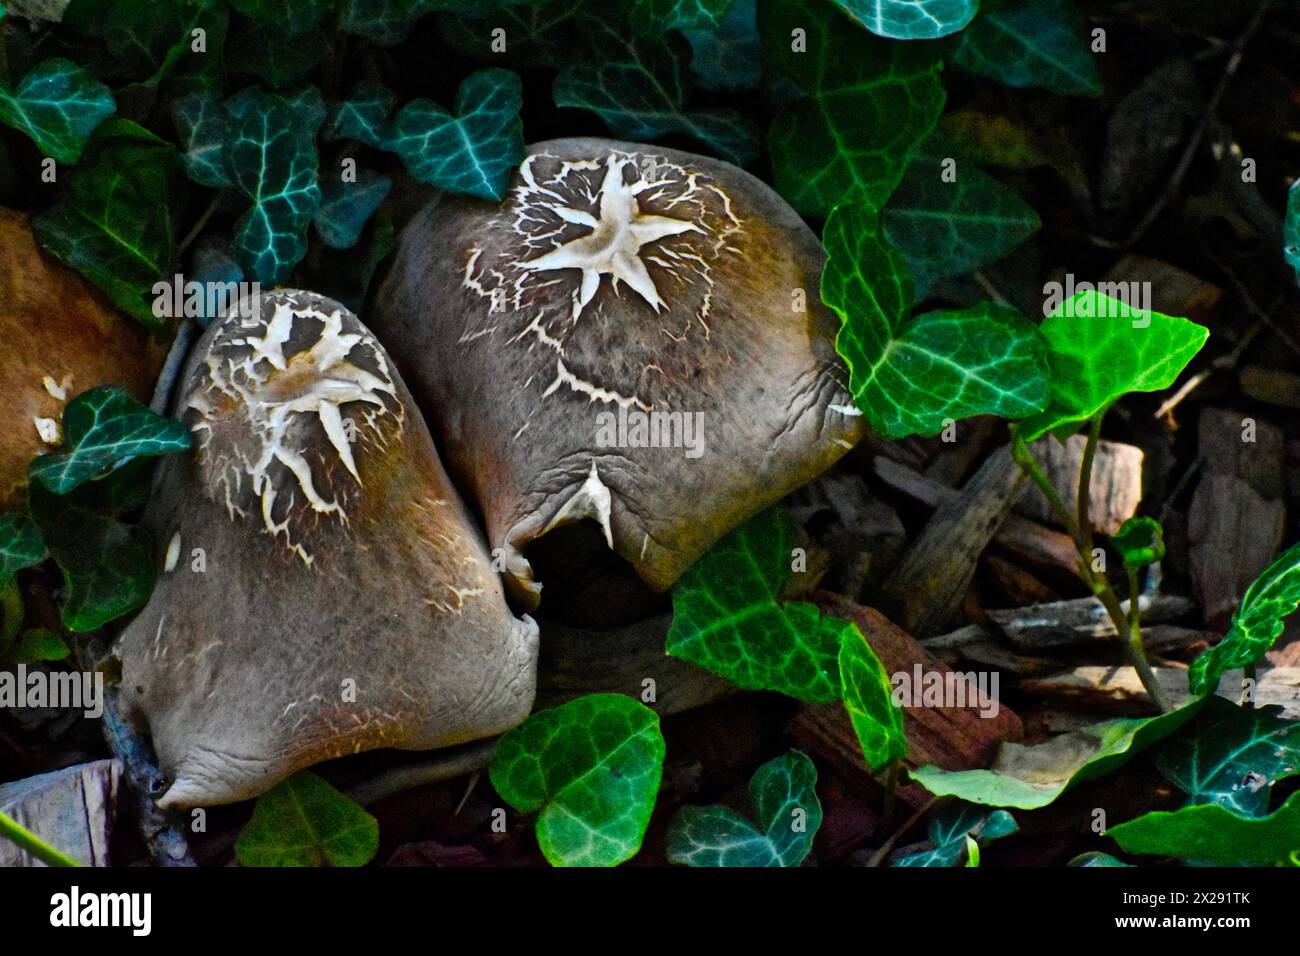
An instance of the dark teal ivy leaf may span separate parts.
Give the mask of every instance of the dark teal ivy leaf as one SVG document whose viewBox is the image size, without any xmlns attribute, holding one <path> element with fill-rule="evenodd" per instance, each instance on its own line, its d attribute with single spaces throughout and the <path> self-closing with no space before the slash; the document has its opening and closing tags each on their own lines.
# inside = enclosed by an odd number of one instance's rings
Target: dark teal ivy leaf
<svg viewBox="0 0 1300 956">
<path fill-rule="evenodd" d="M 762 73 L 762 53 L 757 24 L 757 0 L 733 0 L 717 28 L 689 27 L 681 29 L 692 50 L 690 69 L 697 86 L 709 90 L 745 90 L 757 87 Z"/>
<path fill-rule="evenodd" d="M 797 867 L 807 857 L 824 815 L 815 790 L 817 772 L 811 760 L 799 751 L 793 750 L 759 767 L 750 781 L 749 794 L 755 823 L 724 806 L 685 806 L 670 823 L 665 842 L 665 854 L 671 863 L 699 867 Z"/>
<path fill-rule="evenodd" d="M 962 35 L 953 58 L 955 64 L 964 70 L 994 79 L 1013 87 L 1041 87 L 1061 94 L 1098 95 L 1101 91 L 1100 79 L 1090 48 L 1083 18 L 1071 0 L 1013 0 L 1009 3 L 989 7 Z"/>
<path fill-rule="evenodd" d="M 270 30 L 257 28 L 242 34 L 228 57 L 231 72 L 251 74 L 263 80 L 273 89 L 280 90 L 297 83 L 305 78 L 323 57 L 330 47 L 329 39 L 323 31 L 317 29 L 303 36 L 289 36 Z"/>
<path fill-rule="evenodd" d="M 242 95 L 226 108 L 235 116 L 232 138 L 225 151 L 226 168 L 236 187 L 254 203 L 237 224 L 233 244 L 238 260 L 248 276 L 268 287 L 278 285 L 306 254 L 307 242 L 305 232 L 322 200 L 317 178 L 318 158 L 311 118 L 285 98 L 256 91 Z"/>
<path fill-rule="evenodd" d="M 935 39 L 960 31 L 970 23 L 979 9 L 979 0 L 833 0 L 837 5 L 872 32 L 883 37 L 902 40 L 916 40 Z"/>
<path fill-rule="evenodd" d="M 717 29 L 733 0 L 630 0 L 631 22 L 634 29 L 643 35 L 656 36 L 669 29 Z"/>
<path fill-rule="evenodd" d="M 145 605 L 154 585 L 156 572 L 153 541 L 147 530 L 122 523 L 117 516 L 141 504 L 148 478 L 148 460 L 134 462 L 104 478 L 89 482 L 66 495 L 55 494 L 36 481 L 28 484 L 29 507 L 64 578 L 68 593 L 62 611 L 63 624 L 71 631 L 85 633 Z"/>
<path fill-rule="evenodd" d="M 339 26 L 343 31 L 358 35 L 380 46 L 393 46 L 405 40 L 419 17 L 436 8 L 448 8 L 448 3 L 435 0 L 343 0 L 339 18 Z"/>
<path fill-rule="evenodd" d="M 108 50 L 135 75 L 143 73 L 147 77 L 135 85 L 151 88 L 167 77 L 184 56 L 219 59 L 229 13 L 218 0 L 169 0 L 163 4 L 155 0 L 116 0 L 106 14 L 102 24 L 103 41 Z M 194 51 L 194 30 L 204 30 L 204 52 Z"/>
<path fill-rule="evenodd" d="M 321 204 L 314 217 L 314 223 L 326 245 L 335 249 L 348 249 L 355 246 L 367 221 L 386 197 L 392 186 L 391 179 L 367 169 L 358 169 L 355 182 L 348 182 L 332 177 L 325 179 Z"/>
<path fill-rule="evenodd" d="M 891 865 L 898 867 L 956 867 L 968 850 L 967 837 L 983 844 L 1014 833 L 1019 829 L 1013 816 L 1005 810 L 988 811 L 982 807 L 958 802 L 943 808 L 933 816 L 928 826 L 928 837 L 932 848 L 898 858 Z"/>
<path fill-rule="evenodd" d="M 276 32 L 291 36 L 302 34 L 315 28 L 329 8 L 333 5 L 332 0 L 229 0 L 232 7 L 241 14 L 255 21 L 262 32 Z"/>
<path fill-rule="evenodd" d="M 109 89 L 72 61 L 64 59 L 49 59 L 36 65 L 12 91 L 0 82 L 0 121 L 28 135 L 45 155 L 60 163 L 74 164 L 78 162 L 91 134 L 117 107 Z"/>
<path fill-rule="evenodd" d="M 974 160 L 959 153 L 938 130 L 921 144 L 908 166 L 899 187 L 891 197 L 882 217 L 887 238 L 902 254 L 913 277 L 917 299 L 922 299 L 936 280 L 956 276 L 997 260 L 1039 229 L 1040 218 L 1016 193 L 979 169 Z M 952 177 L 944 175 L 951 168 Z"/>
<path fill-rule="evenodd" d="M 229 125 L 228 118 L 215 93 L 211 89 L 204 88 L 177 97 L 172 103 L 172 115 L 182 151 L 180 155 L 181 163 L 190 178 L 201 185 L 213 188 L 222 188 L 233 184 L 224 162 L 224 149 L 229 137 Z"/>
<path fill-rule="evenodd" d="M 0 515 L 0 595 L 8 589 L 17 572 L 35 566 L 45 559 L 48 553 L 43 538 L 37 525 L 27 514 L 19 512 Z"/>
<path fill-rule="evenodd" d="M 1284 255 L 1287 262 L 1297 272 L 1297 281 L 1300 281 L 1300 178 L 1289 188 L 1284 227 Z"/>
<path fill-rule="evenodd" d="M 184 205 L 185 183 L 176 151 L 128 123 L 114 127 L 124 135 L 106 137 L 91 162 L 73 172 L 68 188 L 50 208 L 35 218 L 34 229 L 40 245 L 102 289 L 123 312 L 155 329 L 166 323 L 152 311 L 154 283 L 170 275 L 176 244 L 177 218 Z"/>
<path fill-rule="evenodd" d="M 41 483 L 55 494 L 66 494 L 86 482 L 102 476 L 135 458 L 155 456 L 191 448 L 189 429 L 178 420 L 161 416 L 137 401 L 119 387 L 99 386 L 76 396 L 65 408 L 62 419 L 66 451 L 40 455 L 31 462 L 28 479 Z"/>
<path fill-rule="evenodd" d="M 415 179 L 449 191 L 498 201 L 505 193 L 511 174 L 524 157 L 524 143 L 519 112 L 522 106 L 522 84 L 517 74 L 505 69 L 488 69 L 475 72 L 463 81 L 457 95 L 455 117 L 437 103 L 424 99 L 412 101 L 400 110 L 385 137 L 387 148 L 397 153 Z"/>
<path fill-rule="evenodd" d="M 583 22 L 598 54 L 569 58 L 552 86 L 556 106 L 589 110 L 597 114 L 617 137 L 643 142 L 670 135 L 681 135 L 694 139 L 722 158 L 739 165 L 751 163 L 758 153 L 758 131 L 734 109 L 693 109 L 688 106 L 690 91 L 687 69 L 689 49 L 685 39 L 673 33 L 656 43 L 639 39 L 616 22 L 591 19 Z"/>
<path fill-rule="evenodd" d="M 396 94 L 381 84 L 366 80 L 354 88 L 348 98 L 336 104 L 330 113 L 322 135 L 328 140 L 353 139 L 371 146 L 382 147 L 384 142 L 384 134 L 396 103 Z"/>
</svg>

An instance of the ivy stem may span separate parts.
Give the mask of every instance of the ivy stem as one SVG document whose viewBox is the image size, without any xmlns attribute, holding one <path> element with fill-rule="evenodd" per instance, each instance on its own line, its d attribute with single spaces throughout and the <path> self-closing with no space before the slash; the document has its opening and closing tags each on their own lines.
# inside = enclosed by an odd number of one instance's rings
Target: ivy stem
<svg viewBox="0 0 1300 956">
<path fill-rule="evenodd" d="M 885 769 L 885 787 L 886 791 L 881 825 L 886 828 L 891 825 L 896 812 L 897 802 L 897 792 L 900 773 L 900 761 L 895 760 Z"/>
<path fill-rule="evenodd" d="M 1013 430 L 1012 453 L 1014 461 L 1024 470 L 1040 489 L 1073 541 L 1080 557 L 1078 568 L 1080 575 L 1106 610 L 1114 625 L 1120 640 L 1125 641 L 1130 660 L 1152 700 L 1161 711 L 1167 712 L 1173 709 L 1153 673 L 1146 659 L 1139 635 L 1136 646 L 1125 637 L 1130 633 L 1131 624 L 1109 580 L 1093 571 L 1091 563 L 1092 549 L 1092 533 L 1085 534 L 1076 514 L 1071 512 L 1019 433 Z M 1080 496 L 1082 506 L 1083 490 L 1090 481 L 1091 475 L 1089 466 L 1085 472 L 1081 467 Z M 1136 613 L 1138 597 L 1135 593 L 1131 607 Z M 1085 464 L 1090 464 L 1085 449 Z"/>
<path fill-rule="evenodd" d="M 1090 419 L 1087 437 L 1081 463 L 1079 485 L 1077 497 L 1076 520 L 1083 537 L 1083 547 L 1082 556 L 1086 559 L 1093 554 L 1094 539 L 1090 509 L 1090 499 L 1091 477 L 1100 436 L 1101 412 Z"/>
<path fill-rule="evenodd" d="M 1140 587 L 1137 569 L 1126 565 L 1130 596 L 1128 644 L 1130 657 L 1144 685 L 1162 711 L 1167 712 L 1173 709 L 1159 684 L 1146 658 L 1140 627 Z"/>
<path fill-rule="evenodd" d="M 0 835 L 7 838 L 34 857 L 52 867 L 82 867 L 80 862 L 49 845 L 4 813 L 0 811 Z"/>
</svg>

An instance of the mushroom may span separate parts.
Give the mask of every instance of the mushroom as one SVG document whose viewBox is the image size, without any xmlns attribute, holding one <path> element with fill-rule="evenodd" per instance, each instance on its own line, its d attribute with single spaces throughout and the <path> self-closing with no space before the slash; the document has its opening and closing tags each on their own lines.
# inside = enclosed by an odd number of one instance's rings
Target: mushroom
<svg viewBox="0 0 1300 956">
<path fill-rule="evenodd" d="M 827 468 L 860 438 L 865 426 L 846 389 L 847 375 L 833 345 L 839 321 L 819 300 L 820 243 L 799 216 L 764 183 L 728 163 L 670 149 L 591 138 L 548 141 L 529 148 L 503 203 L 439 194 L 410 220 L 368 316 L 431 417 L 449 470 L 480 510 L 514 596 L 527 610 L 536 606 L 540 589 L 523 549 L 564 523 L 593 520 L 612 549 L 660 592 L 723 534 Z"/>
<path fill-rule="evenodd" d="M 121 385 L 139 399 L 147 401 L 166 352 L 143 328 L 119 316 L 105 299 L 75 273 L 39 249 L 26 214 L 0 208 L 0 337 L 5 349 L 0 365 L 0 394 L 4 394 L 11 418 L 0 432 L 0 510 L 21 507 L 26 500 L 25 489 L 29 463 L 35 455 L 51 451 L 62 442 L 60 423 L 66 402 L 79 393 L 106 383 Z"/>
<path fill-rule="evenodd" d="M 383 348 L 353 314 L 337 303 L 308 292 L 279 290 L 247 301 L 212 325 L 196 345 L 180 383 L 177 414 L 195 433 L 195 452 L 161 462 L 146 519 L 159 543 L 160 578 L 150 601 L 120 637 L 121 696 L 128 719 L 148 731 L 169 786 L 157 804 L 172 807 L 225 803 L 254 796 L 305 765 L 373 748 L 425 749 L 453 745 L 504 731 L 526 717 L 534 697 L 537 625 L 510 612 L 480 534 L 442 467 L 425 424 Z"/>
</svg>

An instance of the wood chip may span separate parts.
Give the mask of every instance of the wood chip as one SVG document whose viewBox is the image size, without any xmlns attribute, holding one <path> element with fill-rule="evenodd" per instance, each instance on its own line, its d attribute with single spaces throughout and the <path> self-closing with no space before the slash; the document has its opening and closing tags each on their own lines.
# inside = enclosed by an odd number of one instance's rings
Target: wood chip
<svg viewBox="0 0 1300 956">
<path fill-rule="evenodd" d="M 1089 486 L 1089 512 L 1094 529 L 1106 534 L 1115 534 L 1125 521 L 1134 515 L 1141 500 L 1143 452 L 1134 446 L 1101 440 L 1096 450 Z M 1055 440 L 1039 441 L 1032 446 L 1032 451 L 1067 507 L 1074 513 L 1077 509 L 1079 475 L 1086 442 L 1085 435 L 1073 435 L 1064 444 Z M 1015 506 L 1018 514 L 1052 526 L 1058 524 L 1057 517 L 1039 488 L 1033 485 Z"/>
<path fill-rule="evenodd" d="M 0 785 L 0 811 L 53 847 L 87 865 L 103 867 L 109 865 L 109 844 L 116 807 L 121 766 L 117 760 L 104 759 Z M 46 865 L 8 841 L 0 839 L 0 867 L 38 867 Z"/>
<path fill-rule="evenodd" d="M 987 615 L 1002 631 L 1012 643 L 1023 650 L 1037 652 L 1117 640 L 1113 623 L 1099 600 L 1091 597 L 1021 608 L 990 610 Z M 1173 620 L 1195 610 L 1195 602 L 1180 596 L 1158 594 L 1140 596 L 1141 621 L 1154 624 Z M 1131 603 L 1123 600 L 1122 606 L 1126 613 Z"/>
<path fill-rule="evenodd" d="M 1022 681 L 1019 688 L 1022 692 L 1060 701 L 1067 701 L 1086 708 L 1128 713 L 1149 711 L 1149 698 L 1133 667 L 1087 666 L 1049 677 Z M 1300 719 L 1300 668 L 1273 668 L 1260 674 L 1255 690 L 1255 707 L 1280 705 L 1287 719 Z M 1173 706 L 1181 706 L 1191 699 L 1185 668 L 1154 667 L 1156 677 Z M 1217 689 L 1218 695 L 1237 702 L 1241 693 L 1240 671 L 1224 674 Z"/>
</svg>

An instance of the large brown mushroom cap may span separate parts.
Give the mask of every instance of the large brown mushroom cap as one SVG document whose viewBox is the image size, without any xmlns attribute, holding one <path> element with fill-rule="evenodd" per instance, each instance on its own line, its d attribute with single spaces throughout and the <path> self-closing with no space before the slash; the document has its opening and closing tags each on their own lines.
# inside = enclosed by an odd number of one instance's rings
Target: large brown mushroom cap
<svg viewBox="0 0 1300 956">
<path fill-rule="evenodd" d="M 557 525 L 588 518 L 600 523 L 611 546 L 659 591 L 730 529 L 828 467 L 860 437 L 863 427 L 846 389 L 847 375 L 833 347 L 839 321 L 819 300 L 821 245 L 796 213 L 766 185 L 730 164 L 673 150 L 598 139 L 565 139 L 532 146 L 503 204 L 440 195 L 412 218 L 368 320 L 399 363 L 437 430 L 450 470 L 483 512 L 492 546 L 501 547 L 509 582 L 530 607 L 538 592 L 522 548 Z M 660 434 L 687 425 L 702 429 L 703 448 L 648 447 L 625 437 L 660 413 Z"/>
<path fill-rule="evenodd" d="M 147 724 L 169 785 L 160 807 L 226 803 L 256 795 L 302 766 L 367 749 L 443 747 L 504 731 L 526 717 L 533 700 L 537 643 L 535 623 L 512 617 L 480 536 L 444 472 L 422 418 L 381 346 L 345 307 L 310 293 L 280 291 L 264 295 L 248 317 L 236 313 L 215 323 L 198 343 L 182 380 L 177 414 L 194 430 L 196 452 L 162 462 L 147 517 L 160 544 L 160 579 L 150 602 L 121 636 L 122 699 L 136 720 Z"/>
</svg>

